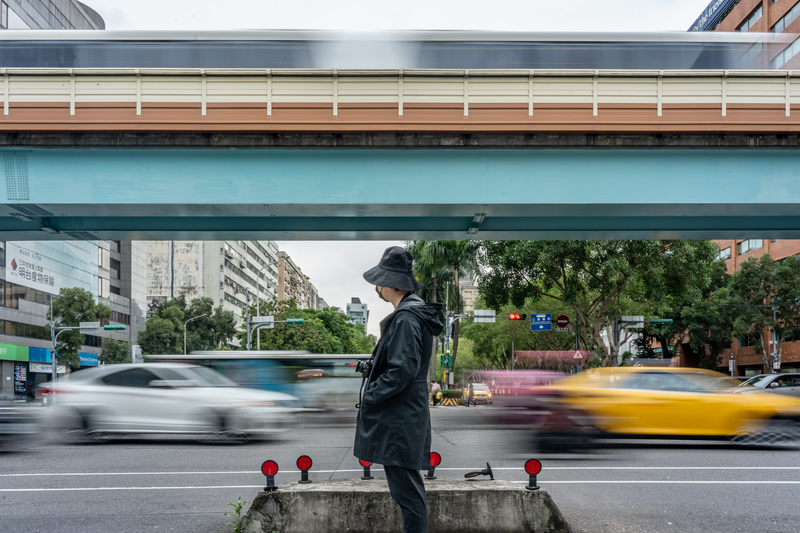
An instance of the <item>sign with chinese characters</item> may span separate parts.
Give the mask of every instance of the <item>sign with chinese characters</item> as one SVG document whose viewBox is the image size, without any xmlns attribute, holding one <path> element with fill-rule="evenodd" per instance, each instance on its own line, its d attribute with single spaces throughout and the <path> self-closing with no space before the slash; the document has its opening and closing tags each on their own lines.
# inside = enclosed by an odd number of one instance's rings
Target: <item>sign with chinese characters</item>
<svg viewBox="0 0 800 533">
<path fill-rule="evenodd" d="M 96 297 L 98 292 L 98 270 L 97 247 L 94 243 L 79 241 L 19 241 L 21 242 L 6 242 L 6 278 L 9 282 L 51 294 L 58 294 L 61 288 L 79 287 L 88 290 Z"/>
</svg>

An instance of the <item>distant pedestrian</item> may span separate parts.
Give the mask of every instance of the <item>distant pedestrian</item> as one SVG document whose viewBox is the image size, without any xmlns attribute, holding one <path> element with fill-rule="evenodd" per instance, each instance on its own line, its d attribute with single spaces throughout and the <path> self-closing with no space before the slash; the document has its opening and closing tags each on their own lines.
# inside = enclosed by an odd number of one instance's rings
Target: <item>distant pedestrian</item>
<svg viewBox="0 0 800 533">
<path fill-rule="evenodd" d="M 434 406 L 438 405 L 442 396 L 441 387 L 438 382 L 434 381 L 431 386 L 432 398 L 432 402 Z"/>
<path fill-rule="evenodd" d="M 412 293 L 420 288 L 412 272 L 412 257 L 408 251 L 399 246 L 386 249 L 378 265 L 365 273 L 364 278 L 375 286 L 380 298 L 391 303 L 396 310 L 380 323 L 381 337 L 373 353 L 371 370 L 366 371 L 366 386 L 359 407 L 353 455 L 360 459 L 383 465 L 391 496 L 401 509 L 405 533 L 427 533 L 428 520 L 425 490 L 420 471 L 429 467 L 431 433 L 427 378 L 435 336 L 441 333 L 443 326 L 439 319 L 441 304 L 428 304 Z"/>
</svg>

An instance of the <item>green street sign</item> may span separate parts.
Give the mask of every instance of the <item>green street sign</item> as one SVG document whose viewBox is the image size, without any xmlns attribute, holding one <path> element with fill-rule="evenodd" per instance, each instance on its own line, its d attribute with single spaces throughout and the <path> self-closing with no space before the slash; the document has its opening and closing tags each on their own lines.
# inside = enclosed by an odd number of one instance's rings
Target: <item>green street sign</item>
<svg viewBox="0 0 800 533">
<path fill-rule="evenodd" d="M 287 325 L 288 324 L 304 324 L 304 319 L 302 318 L 290 318 L 286 320 Z"/>
<path fill-rule="evenodd" d="M 106 325 L 102 328 L 107 331 L 126 330 L 126 326 L 124 325 Z"/>
<path fill-rule="evenodd" d="M 673 319 L 652 319 L 648 320 L 649 325 L 650 324 L 661 325 L 669 325 L 673 324 Z"/>
</svg>

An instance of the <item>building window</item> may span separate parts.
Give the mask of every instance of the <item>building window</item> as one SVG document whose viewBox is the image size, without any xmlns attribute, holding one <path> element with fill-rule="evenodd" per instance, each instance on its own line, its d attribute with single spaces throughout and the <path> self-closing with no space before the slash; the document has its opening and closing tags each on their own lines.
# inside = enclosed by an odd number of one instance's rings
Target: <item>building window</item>
<svg viewBox="0 0 800 533">
<path fill-rule="evenodd" d="M 117 295 L 121 295 L 121 290 L 119 287 L 111 286 L 110 287 L 110 293 L 113 294 Z"/>
<path fill-rule="evenodd" d="M 8 29 L 8 5 L 4 2 L 0 2 L 0 29 Z"/>
<path fill-rule="evenodd" d="M 770 63 L 772 69 L 779 69 L 800 52 L 800 39 L 797 39 L 791 44 L 773 58 Z"/>
<path fill-rule="evenodd" d="M 737 29 L 737 31 L 746 32 L 761 18 L 763 10 L 761 4 Z"/>
<path fill-rule="evenodd" d="M 754 58 L 760 54 L 763 48 L 763 44 L 761 39 L 750 47 L 748 49 L 742 56 L 743 62 L 746 65 L 751 62 Z"/>
<path fill-rule="evenodd" d="M 738 255 L 742 255 L 763 246 L 763 239 L 749 239 L 738 243 L 737 247 Z"/>
<path fill-rule="evenodd" d="M 721 250 L 717 256 L 717 259 L 727 260 L 731 258 L 731 249 L 732 248 L 728 247 L 722 250 Z"/>
<path fill-rule="evenodd" d="M 772 32 L 776 33 L 783 32 L 800 14 L 800 4 L 797 4 L 789 10 L 782 18 L 775 23 L 771 29 Z"/>
</svg>

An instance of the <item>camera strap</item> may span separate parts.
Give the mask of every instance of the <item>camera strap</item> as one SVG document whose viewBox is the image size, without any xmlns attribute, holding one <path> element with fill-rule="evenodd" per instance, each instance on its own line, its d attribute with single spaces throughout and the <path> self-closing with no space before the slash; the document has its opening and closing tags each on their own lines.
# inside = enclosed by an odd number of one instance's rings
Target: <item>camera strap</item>
<svg viewBox="0 0 800 533">
<path fill-rule="evenodd" d="M 354 408 L 359 409 L 361 405 L 362 399 L 362 395 L 365 383 L 367 383 L 371 377 L 375 367 L 374 363 L 376 355 L 380 342 L 376 346 L 369 361 L 370 365 L 370 371 L 368 376 L 362 376 L 362 381 L 358 397 L 358 401 Z"/>
</svg>

